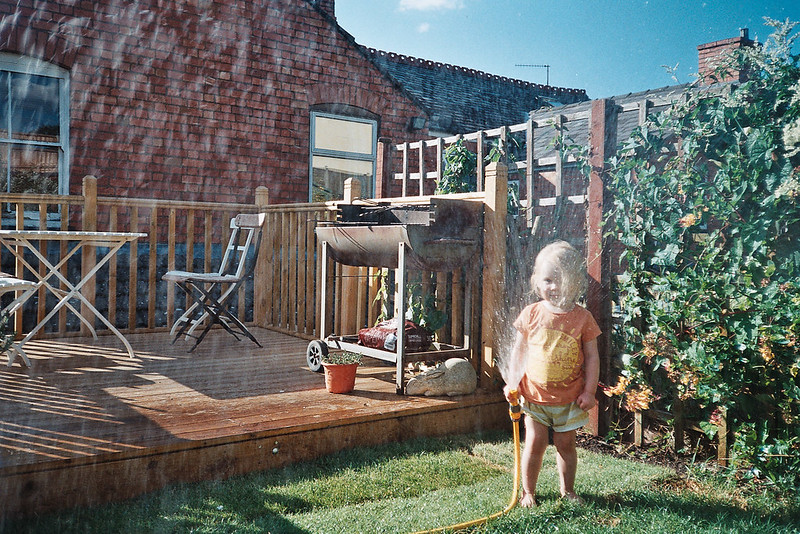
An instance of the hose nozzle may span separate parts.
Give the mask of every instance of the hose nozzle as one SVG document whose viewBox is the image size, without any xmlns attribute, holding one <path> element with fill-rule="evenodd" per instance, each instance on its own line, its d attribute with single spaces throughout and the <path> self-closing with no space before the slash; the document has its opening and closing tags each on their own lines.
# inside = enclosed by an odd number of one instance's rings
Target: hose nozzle
<svg viewBox="0 0 800 534">
<path fill-rule="evenodd" d="M 514 390 L 510 390 L 509 395 L 510 398 L 509 403 L 509 415 L 512 421 L 518 421 L 521 416 L 521 406 L 519 400 L 519 396 L 518 392 L 515 388 Z"/>
</svg>

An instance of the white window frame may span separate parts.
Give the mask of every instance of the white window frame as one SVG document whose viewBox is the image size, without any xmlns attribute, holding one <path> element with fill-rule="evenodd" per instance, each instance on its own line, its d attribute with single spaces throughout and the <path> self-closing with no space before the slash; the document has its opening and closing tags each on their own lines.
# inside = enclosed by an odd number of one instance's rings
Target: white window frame
<svg viewBox="0 0 800 534">
<path fill-rule="evenodd" d="M 372 163 L 372 177 L 371 190 L 374 194 L 376 182 L 376 163 L 378 128 L 377 120 L 312 110 L 310 118 L 310 137 L 309 164 L 309 202 L 313 201 L 313 191 L 314 185 L 313 168 L 313 161 L 315 156 L 324 156 L 361 161 L 367 161 Z M 327 118 L 344 121 L 362 123 L 371 125 L 372 129 L 371 150 L 370 154 L 355 152 L 350 152 L 327 149 L 316 148 L 316 136 L 315 125 L 317 117 Z"/>
<path fill-rule="evenodd" d="M 0 70 L 10 72 L 56 78 L 59 79 L 59 141 L 55 143 L 24 141 L 7 138 L 0 138 L 6 146 L 19 145 L 36 145 L 46 147 L 54 147 L 58 149 L 58 194 L 63 195 L 69 194 L 69 170 L 70 160 L 69 131 L 70 117 L 69 108 L 70 82 L 69 71 L 61 67 L 30 57 L 0 52 Z M 0 177 L 2 184 L 0 192 L 7 192 L 9 175 Z M 6 131 L 11 131 L 9 122 L 6 126 Z"/>
</svg>

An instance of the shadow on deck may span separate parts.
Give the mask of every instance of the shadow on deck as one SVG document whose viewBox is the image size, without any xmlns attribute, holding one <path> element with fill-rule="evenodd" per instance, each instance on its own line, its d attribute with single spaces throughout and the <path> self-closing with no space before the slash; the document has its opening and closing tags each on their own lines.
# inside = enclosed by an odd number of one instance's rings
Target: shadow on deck
<svg viewBox="0 0 800 534">
<path fill-rule="evenodd" d="M 192 355 L 186 342 L 171 344 L 167 332 L 128 335 L 137 357 L 131 360 L 114 336 L 30 341 L 25 348 L 34 366 L 30 369 L 0 366 L 0 493 L 3 497 L 2 516 L 17 516 L 129 498 L 173 483 L 223 478 L 252 471 L 268 469 L 337 452 L 342 449 L 427 436 L 461 433 L 508 427 L 507 405 L 498 391 L 479 391 L 472 395 L 451 398 L 399 396 L 394 393 L 394 366 L 367 358 L 359 369 L 355 391 L 344 396 L 326 393 L 323 374 L 309 372 L 305 360 L 307 341 L 256 327 L 253 331 L 264 349 L 246 341 L 237 342 L 222 330 L 214 330 Z"/>
</svg>

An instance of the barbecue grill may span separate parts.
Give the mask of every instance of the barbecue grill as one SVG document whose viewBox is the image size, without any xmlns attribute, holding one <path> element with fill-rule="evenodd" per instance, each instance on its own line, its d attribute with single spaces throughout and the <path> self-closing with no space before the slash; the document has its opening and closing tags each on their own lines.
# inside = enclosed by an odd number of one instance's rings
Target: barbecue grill
<svg viewBox="0 0 800 534">
<path fill-rule="evenodd" d="M 479 254 L 481 246 L 483 202 L 433 197 L 428 205 L 397 205 L 365 202 L 338 205 L 336 221 L 320 223 L 316 229 L 317 238 L 322 243 L 321 272 L 322 307 L 321 312 L 321 339 L 310 342 L 307 352 L 307 359 L 310 369 L 317 371 L 321 369 L 321 359 L 331 349 L 346 350 L 397 364 L 396 387 L 398 395 L 404 392 L 403 370 L 408 361 L 443 360 L 452 357 L 470 357 L 469 334 L 471 326 L 471 277 L 467 277 L 466 294 L 464 310 L 464 344 L 460 347 L 435 342 L 430 350 L 406 355 L 405 336 L 399 334 L 395 352 L 358 345 L 358 335 L 327 336 L 327 262 L 328 257 L 344 265 L 378 267 L 395 269 L 396 295 L 406 295 L 407 269 L 434 271 L 452 271 L 465 265 Z M 406 298 L 395 298 L 395 315 L 398 319 L 398 332 L 403 332 Z"/>
<path fill-rule="evenodd" d="M 405 243 L 407 267 L 415 269 L 434 271 L 449 271 L 462 266 L 480 250 L 482 224 L 482 203 L 442 198 L 432 198 L 429 205 L 354 204 L 339 205 L 336 222 L 322 223 L 316 230 L 319 241 L 327 241 L 332 259 L 347 265 L 398 268 L 398 244 Z"/>
</svg>

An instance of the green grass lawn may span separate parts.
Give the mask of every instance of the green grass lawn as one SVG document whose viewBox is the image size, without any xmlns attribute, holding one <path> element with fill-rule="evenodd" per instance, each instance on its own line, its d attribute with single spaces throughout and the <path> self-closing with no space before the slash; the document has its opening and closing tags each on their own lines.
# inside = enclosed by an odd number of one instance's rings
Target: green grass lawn
<svg viewBox="0 0 800 534">
<path fill-rule="evenodd" d="M 513 470 L 513 442 L 507 433 L 416 440 L 374 448 L 350 450 L 330 457 L 277 470 L 251 474 L 224 481 L 176 485 L 123 503 L 68 511 L 0 524 L 2 532 L 80 533 L 145 532 L 400 533 L 445 526 L 486 516 L 503 509 L 511 497 Z M 715 480 L 680 477 L 663 467 L 606 456 L 579 449 L 578 491 L 587 500 L 583 507 L 559 500 L 554 451 L 549 447 L 538 490 L 540 505 L 535 511 L 516 508 L 503 517 L 477 528 L 477 532 L 519 533 L 524 532 L 755 532 L 762 534 L 777 532 L 800 532 L 800 505 L 766 495 L 744 491 Z"/>
</svg>

